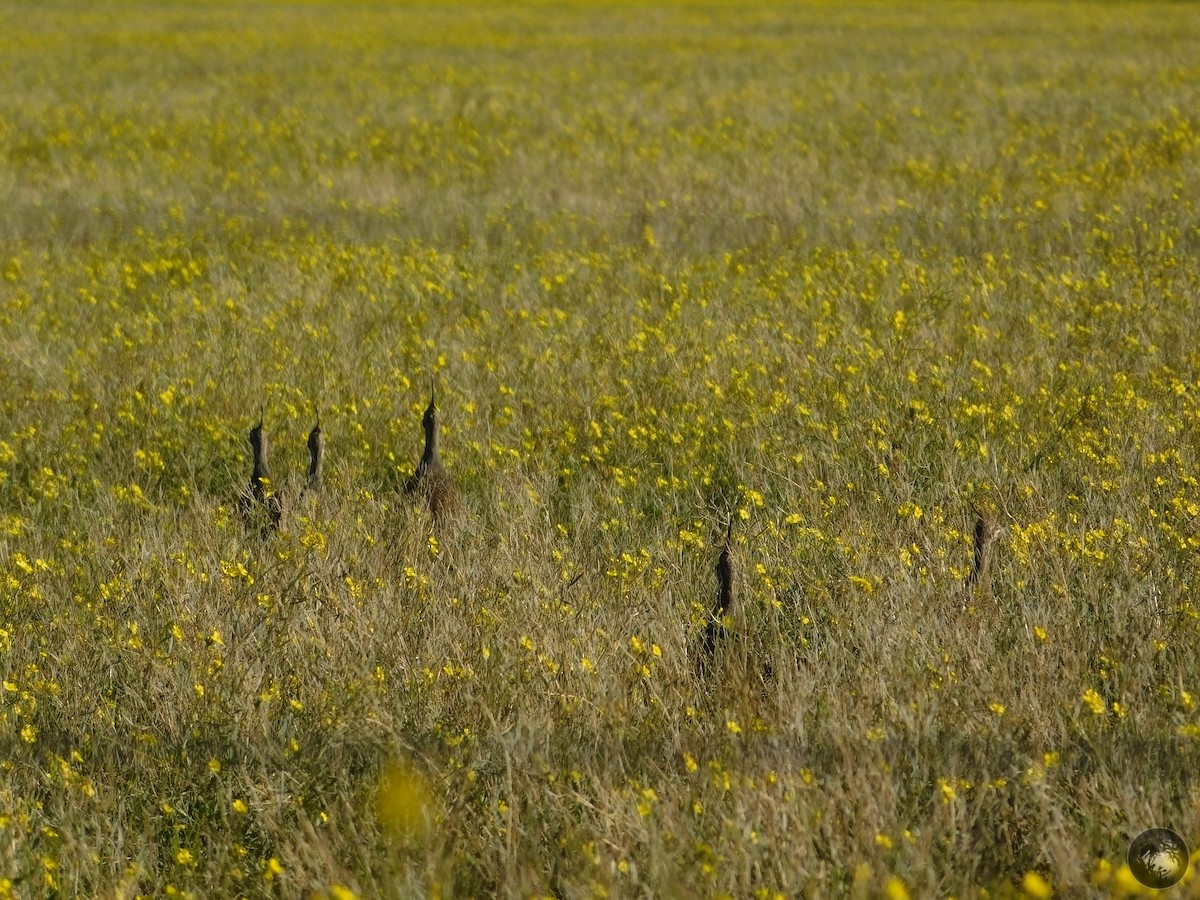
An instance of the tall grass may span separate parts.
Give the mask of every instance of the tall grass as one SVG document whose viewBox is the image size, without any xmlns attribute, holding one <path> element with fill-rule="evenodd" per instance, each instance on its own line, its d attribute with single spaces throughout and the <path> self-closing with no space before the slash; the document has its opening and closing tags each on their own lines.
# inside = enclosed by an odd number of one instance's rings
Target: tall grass
<svg viewBox="0 0 1200 900">
<path fill-rule="evenodd" d="M 9 5 L 0 20 L 0 896 L 865 896 L 1128 891 L 1127 843 L 1154 824 L 1200 840 L 1200 612 L 1196 609 L 1200 120 L 1200 14 L 1188 4 L 529 5 L 244 4 Z M 462 496 L 455 516 L 437 524 L 402 492 L 422 450 L 421 417 L 432 377 L 443 422 L 440 453 Z M 283 517 L 276 534 L 246 528 L 236 508 L 251 468 L 247 436 L 263 402 Z M 696 665 L 718 590 L 716 566 L 730 516 L 735 595 L 710 664 Z M 314 404 L 327 442 L 320 495 L 300 504 Z M 997 531 L 973 578 L 977 514 Z"/>
</svg>

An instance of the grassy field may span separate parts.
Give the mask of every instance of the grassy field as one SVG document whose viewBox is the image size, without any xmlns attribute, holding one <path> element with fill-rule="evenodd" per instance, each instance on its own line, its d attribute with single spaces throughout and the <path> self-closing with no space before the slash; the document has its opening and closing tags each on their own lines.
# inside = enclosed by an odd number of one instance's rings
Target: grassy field
<svg viewBox="0 0 1200 900">
<path fill-rule="evenodd" d="M 1200 7 L 1184 4 L 535 4 L 105 3 L 4 4 L 0 26 L 0 896 L 486 897 L 1113 896 L 1137 892 L 1123 855 L 1144 827 L 1169 826 L 1200 846 L 1200 260 Z M 442 454 L 462 493 L 458 514 L 436 525 L 398 489 L 417 462 L 431 380 L 444 421 Z M 261 408 L 285 516 L 265 539 L 237 515 Z M 714 658 L 697 673 L 729 518 L 736 596 Z M 315 503 L 298 503 L 315 407 L 328 441 L 326 487 Z M 983 576 L 968 590 L 977 515 L 996 532 Z"/>
</svg>

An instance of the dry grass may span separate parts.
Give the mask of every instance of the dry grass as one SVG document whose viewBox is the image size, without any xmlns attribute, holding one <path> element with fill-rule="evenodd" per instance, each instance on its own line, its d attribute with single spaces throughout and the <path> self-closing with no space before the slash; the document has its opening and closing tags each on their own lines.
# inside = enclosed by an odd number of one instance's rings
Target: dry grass
<svg viewBox="0 0 1200 900">
<path fill-rule="evenodd" d="M 1125 847 L 1142 828 L 1159 824 L 1200 840 L 1200 613 L 1197 609 L 1200 241 L 1200 15 L 1187 4 L 473 6 L 112 4 L 0 8 L 0 837 L 0 896 L 915 896 L 1126 891 Z M 444 422 L 440 451 L 460 490 L 460 509 L 438 528 L 402 491 L 422 452 L 421 417 L 431 376 Z M 248 533 L 236 508 L 251 468 L 246 437 L 264 400 L 283 515 L 277 534 Z M 705 678 L 695 657 L 717 596 L 716 561 L 732 514 L 737 595 Z M 327 442 L 320 494 L 300 504 L 314 404 Z M 997 530 L 978 578 L 972 578 L 977 514 Z"/>
</svg>

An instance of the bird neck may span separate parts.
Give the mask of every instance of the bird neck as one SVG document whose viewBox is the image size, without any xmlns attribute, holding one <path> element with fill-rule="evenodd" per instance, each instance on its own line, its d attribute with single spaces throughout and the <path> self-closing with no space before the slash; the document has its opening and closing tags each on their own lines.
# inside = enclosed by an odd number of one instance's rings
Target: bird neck
<svg viewBox="0 0 1200 900">
<path fill-rule="evenodd" d="M 436 421 L 425 425 L 425 447 L 422 459 L 423 462 L 429 462 L 435 459 L 438 454 L 438 434 L 439 430 Z"/>
<path fill-rule="evenodd" d="M 732 564 L 728 548 L 726 548 L 719 557 L 717 569 L 719 585 L 719 593 L 717 607 L 723 614 L 729 611 L 733 598 L 733 577 Z"/>
<path fill-rule="evenodd" d="M 266 459 L 266 449 L 265 442 L 260 440 L 254 444 L 253 448 L 254 452 L 253 477 L 255 481 L 265 478 L 269 478 L 269 471 Z"/>
</svg>

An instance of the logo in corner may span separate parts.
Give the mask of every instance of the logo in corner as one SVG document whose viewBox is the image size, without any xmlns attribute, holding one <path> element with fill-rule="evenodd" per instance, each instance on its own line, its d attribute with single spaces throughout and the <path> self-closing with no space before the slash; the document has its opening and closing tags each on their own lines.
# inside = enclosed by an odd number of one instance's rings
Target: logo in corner
<svg viewBox="0 0 1200 900">
<path fill-rule="evenodd" d="M 1188 871 L 1190 856 L 1189 848 L 1181 836 L 1170 829 L 1157 827 L 1142 832 L 1131 842 L 1127 855 L 1127 862 L 1131 872 L 1140 884 L 1146 887 L 1159 890 L 1169 888 L 1178 883 Z"/>
</svg>

